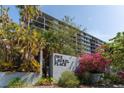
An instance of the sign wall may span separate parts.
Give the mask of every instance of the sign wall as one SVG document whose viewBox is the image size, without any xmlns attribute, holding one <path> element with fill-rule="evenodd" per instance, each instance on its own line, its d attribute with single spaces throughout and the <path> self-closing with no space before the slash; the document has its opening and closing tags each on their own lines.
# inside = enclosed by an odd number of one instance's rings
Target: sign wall
<svg viewBox="0 0 124 93">
<path fill-rule="evenodd" d="M 55 53 L 52 55 L 52 59 L 51 60 L 53 61 L 50 61 L 50 65 L 51 63 L 50 68 L 50 72 L 51 76 L 57 80 L 61 77 L 61 74 L 65 71 L 74 71 L 78 65 L 79 63 L 78 62 L 78 58 L 73 56 L 66 55 Z"/>
</svg>

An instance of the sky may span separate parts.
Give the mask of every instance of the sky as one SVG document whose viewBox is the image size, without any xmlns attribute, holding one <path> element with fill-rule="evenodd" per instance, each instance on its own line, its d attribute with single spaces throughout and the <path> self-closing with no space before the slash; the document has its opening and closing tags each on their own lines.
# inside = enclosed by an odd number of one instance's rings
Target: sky
<svg viewBox="0 0 124 93">
<path fill-rule="evenodd" d="M 41 6 L 41 11 L 42 11 L 60 20 L 64 18 L 64 16 L 69 16 L 75 19 L 72 21 L 78 25 L 82 25 L 82 28 L 87 28 L 86 32 L 104 41 L 108 41 L 115 36 L 117 32 L 121 32 L 124 31 L 124 6 L 113 6 L 115 5 L 110 6 L 104 5 L 105 6 L 96 5 L 98 6 L 89 5 L 91 6 L 83 5 L 78 6 L 74 5 L 44 5 L 46 6 Z M 18 22 L 19 18 L 19 14 L 17 9 L 13 6 L 9 6 L 10 8 L 9 14 L 13 21 Z"/>
</svg>

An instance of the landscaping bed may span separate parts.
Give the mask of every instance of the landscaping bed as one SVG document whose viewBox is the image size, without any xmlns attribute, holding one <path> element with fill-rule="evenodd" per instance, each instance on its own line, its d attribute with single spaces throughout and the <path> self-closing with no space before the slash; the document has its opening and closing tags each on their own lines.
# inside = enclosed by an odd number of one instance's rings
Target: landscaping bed
<svg viewBox="0 0 124 93">
<path fill-rule="evenodd" d="M 78 87 L 76 88 L 124 88 L 124 85 L 121 84 L 117 85 L 116 84 L 112 85 L 106 85 L 102 84 L 100 85 L 81 85 Z M 40 86 L 32 86 L 22 87 L 23 88 L 64 88 L 57 85 L 49 85 L 47 86 L 44 85 Z M 20 88 L 21 88 L 21 87 L 20 87 Z"/>
</svg>

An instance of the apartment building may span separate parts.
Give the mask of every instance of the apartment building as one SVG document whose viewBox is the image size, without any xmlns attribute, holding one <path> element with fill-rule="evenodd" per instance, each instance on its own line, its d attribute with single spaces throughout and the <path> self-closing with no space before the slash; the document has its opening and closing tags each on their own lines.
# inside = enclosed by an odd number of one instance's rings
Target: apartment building
<svg viewBox="0 0 124 93">
<path fill-rule="evenodd" d="M 41 29 L 45 30 L 50 29 L 65 29 L 63 30 L 67 31 L 69 27 L 69 29 L 73 28 L 71 29 L 76 30 L 79 32 L 75 35 L 77 36 L 72 37 L 74 38 L 74 43 L 77 45 L 76 50 L 79 54 L 80 52 L 81 49 L 82 51 L 81 47 L 78 46 L 83 46 L 82 48 L 84 49 L 82 50 L 88 53 L 94 53 L 96 49 L 96 48 L 105 43 L 105 42 L 99 39 L 98 38 L 91 35 L 84 31 L 83 31 L 76 27 L 68 24 L 60 20 L 56 19 L 56 18 L 49 15 L 45 13 L 42 13 L 42 17 L 41 15 L 37 20 L 33 20 L 33 26 L 38 28 Z M 61 28 L 59 24 L 64 25 L 64 28 Z"/>
</svg>

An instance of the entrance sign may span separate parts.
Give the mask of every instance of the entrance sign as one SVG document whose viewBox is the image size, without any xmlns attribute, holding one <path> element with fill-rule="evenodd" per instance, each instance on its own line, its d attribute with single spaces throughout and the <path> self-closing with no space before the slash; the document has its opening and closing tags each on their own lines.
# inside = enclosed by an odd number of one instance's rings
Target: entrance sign
<svg viewBox="0 0 124 93">
<path fill-rule="evenodd" d="M 53 53 L 51 60 L 53 61 L 50 61 L 50 72 L 51 76 L 57 80 L 61 77 L 61 74 L 65 71 L 74 71 L 78 65 L 79 64 L 78 59 L 77 57 L 66 55 L 55 53 Z"/>
</svg>

